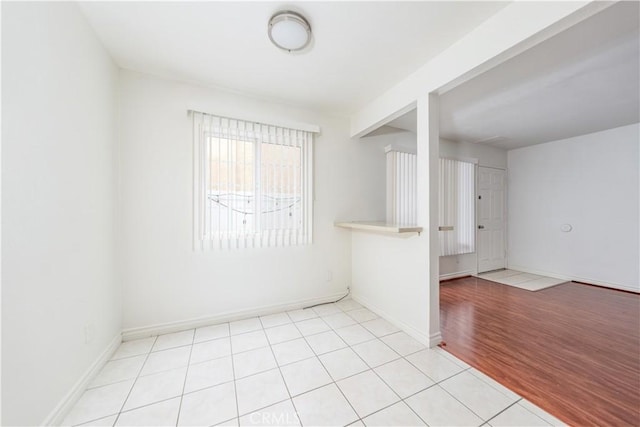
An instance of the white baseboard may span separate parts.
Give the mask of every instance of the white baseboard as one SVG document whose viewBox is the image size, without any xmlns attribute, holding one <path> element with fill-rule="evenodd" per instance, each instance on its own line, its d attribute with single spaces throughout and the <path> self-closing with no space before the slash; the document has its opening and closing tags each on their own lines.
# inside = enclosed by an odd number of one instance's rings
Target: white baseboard
<svg viewBox="0 0 640 427">
<path fill-rule="evenodd" d="M 371 303 L 367 299 L 356 293 L 352 293 L 352 299 L 353 299 L 367 308 L 403 331 L 421 343 L 432 348 L 441 342 L 441 336 L 439 332 L 430 336 L 387 313 L 375 305 Z M 438 340 L 434 344 L 434 339 Z"/>
<path fill-rule="evenodd" d="M 249 309 L 236 311 L 231 311 L 212 316 L 207 316 L 185 320 L 165 323 L 136 328 L 132 328 L 123 330 L 122 335 L 123 341 L 144 338 L 169 333 L 176 332 L 215 324 L 228 322 L 242 319 L 298 309 L 311 305 L 329 302 L 336 300 L 345 295 L 345 292 L 320 297 L 301 300 L 280 304 L 257 307 Z"/>
<path fill-rule="evenodd" d="M 439 275 L 439 280 L 447 280 L 464 277 L 471 276 L 477 273 L 473 270 L 468 270 L 466 271 L 456 272 L 444 274 Z"/>
<path fill-rule="evenodd" d="M 575 276 L 570 276 L 557 273 L 533 269 L 516 265 L 508 265 L 507 269 L 515 270 L 527 273 L 550 277 L 570 281 L 576 281 L 600 286 L 615 289 L 633 292 L 636 293 L 640 293 L 640 289 L 625 285 L 609 282 L 604 282 L 594 279 Z"/>
<path fill-rule="evenodd" d="M 111 341 L 105 349 L 91 366 L 87 370 L 73 386 L 67 394 L 47 417 L 42 424 L 46 426 L 54 426 L 61 425 L 65 417 L 84 392 L 93 379 L 110 359 L 122 341 L 122 334 L 117 334 Z"/>
<path fill-rule="evenodd" d="M 204 326 L 252 317 L 293 310 L 316 304 L 334 301 L 344 296 L 344 292 L 321 297 L 300 300 L 283 304 L 279 304 L 223 313 L 219 315 L 209 316 L 193 319 L 124 330 L 121 334 L 116 335 L 103 352 L 74 385 L 68 393 L 47 417 L 41 425 L 60 425 L 64 419 L 93 379 L 111 358 L 122 341 L 142 338 Z"/>
<path fill-rule="evenodd" d="M 436 332 L 438 333 L 431 334 L 429 338 L 429 347 L 433 348 L 434 347 L 438 346 L 443 340 L 443 338 L 441 332 Z"/>
</svg>

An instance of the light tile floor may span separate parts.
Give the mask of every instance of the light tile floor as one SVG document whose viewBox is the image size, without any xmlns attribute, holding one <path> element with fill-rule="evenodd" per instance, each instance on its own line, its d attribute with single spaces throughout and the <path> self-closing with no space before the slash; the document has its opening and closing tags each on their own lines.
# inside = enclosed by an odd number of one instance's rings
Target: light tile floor
<svg viewBox="0 0 640 427">
<path fill-rule="evenodd" d="M 502 270 L 492 271 L 484 273 L 478 274 L 477 277 L 487 280 L 531 291 L 537 291 L 568 282 L 567 280 L 548 277 L 507 269 Z"/>
<path fill-rule="evenodd" d="M 534 426 L 563 425 L 560 421 L 463 362 L 441 349 L 429 349 L 355 301 L 348 299 L 335 304 L 259 317 L 123 343 L 93 381 L 64 421 L 64 425 L 118 426 L 123 425 L 169 426 L 214 425 L 356 425 L 379 426 L 411 425 L 454 426 Z"/>
</svg>

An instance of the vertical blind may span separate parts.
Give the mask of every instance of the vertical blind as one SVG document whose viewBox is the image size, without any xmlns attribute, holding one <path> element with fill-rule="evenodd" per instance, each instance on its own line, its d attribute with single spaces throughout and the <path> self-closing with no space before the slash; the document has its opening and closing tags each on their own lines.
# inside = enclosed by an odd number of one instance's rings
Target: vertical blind
<svg viewBox="0 0 640 427">
<path fill-rule="evenodd" d="M 394 151 L 387 151 L 386 158 L 387 163 L 386 167 L 387 175 L 386 186 L 387 184 L 386 221 L 389 223 L 401 225 L 415 225 L 417 220 L 417 155 L 409 153 Z"/>
<path fill-rule="evenodd" d="M 440 251 L 441 256 L 471 253 L 475 252 L 475 167 L 473 163 L 449 159 L 440 158 L 439 218 L 441 229 L 439 233 Z"/>
<path fill-rule="evenodd" d="M 297 245 L 310 243 L 312 238 L 312 149 L 313 133 L 305 131 L 217 116 L 192 111 L 194 162 L 194 245 L 196 249 L 224 249 Z"/>
</svg>

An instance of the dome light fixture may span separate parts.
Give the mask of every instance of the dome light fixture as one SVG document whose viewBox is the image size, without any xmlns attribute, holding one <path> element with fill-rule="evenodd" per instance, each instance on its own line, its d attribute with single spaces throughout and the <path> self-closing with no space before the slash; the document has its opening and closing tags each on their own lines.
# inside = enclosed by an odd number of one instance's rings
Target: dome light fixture
<svg viewBox="0 0 640 427">
<path fill-rule="evenodd" d="M 291 11 L 280 11 L 273 15 L 269 21 L 268 30 L 268 34 L 271 41 L 274 45 L 283 50 L 290 52 L 295 52 L 303 49 L 308 46 L 311 40 L 311 28 L 307 20 L 301 14 Z"/>
</svg>

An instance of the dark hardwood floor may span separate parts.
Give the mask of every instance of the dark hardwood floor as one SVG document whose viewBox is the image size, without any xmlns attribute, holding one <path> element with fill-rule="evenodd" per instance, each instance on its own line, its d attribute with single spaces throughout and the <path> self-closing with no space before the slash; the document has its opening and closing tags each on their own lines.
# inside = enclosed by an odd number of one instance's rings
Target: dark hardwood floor
<svg viewBox="0 0 640 427">
<path fill-rule="evenodd" d="M 532 292 L 480 279 L 470 277 L 442 282 L 440 292 L 442 334 L 448 351 L 568 424 L 576 426 L 640 426 L 640 295 L 570 282 L 536 292 Z"/>
</svg>

